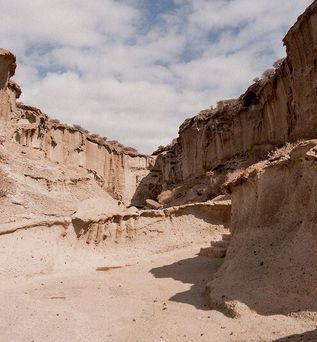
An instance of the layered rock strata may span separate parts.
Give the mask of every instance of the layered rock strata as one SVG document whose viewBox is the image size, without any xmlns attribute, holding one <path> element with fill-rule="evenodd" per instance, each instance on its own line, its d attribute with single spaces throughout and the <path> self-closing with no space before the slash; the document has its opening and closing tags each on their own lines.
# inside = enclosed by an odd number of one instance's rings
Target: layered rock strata
<svg viewBox="0 0 317 342">
<path fill-rule="evenodd" d="M 10 117 L 10 114 L 13 108 L 12 107 L 14 103 L 15 97 L 14 90 L 15 92 L 14 82 L 10 82 L 10 77 L 14 76 L 16 65 L 16 59 L 14 55 L 10 52 L 4 49 L 0 49 L 0 122 L 8 121 Z"/>
<path fill-rule="evenodd" d="M 85 168 L 93 173 L 98 184 L 112 194 L 116 199 L 121 200 L 126 204 L 130 204 L 131 200 L 140 181 L 147 175 L 152 164 L 152 158 L 144 155 L 125 153 L 122 149 L 112 145 L 105 140 L 90 135 L 78 129 L 61 124 L 49 121 L 42 113 L 24 106 L 18 106 L 13 135 L 13 140 L 21 145 L 38 149 L 43 152 L 43 156 L 52 161 L 65 164 L 73 164 Z"/>
<path fill-rule="evenodd" d="M 110 215 L 100 214 L 102 215 L 84 216 L 73 214 L 72 223 L 78 239 L 83 240 L 89 244 L 110 244 L 114 243 L 127 244 L 131 243 L 135 244 L 136 241 L 147 242 L 152 239 L 159 243 L 159 235 L 164 235 L 164 237 L 169 243 L 173 242 L 176 246 L 183 241 L 190 241 L 190 237 L 196 230 L 197 236 L 204 233 L 206 238 L 209 232 L 213 232 L 216 228 L 229 229 L 230 225 L 231 205 L 231 201 L 215 202 L 211 201 L 209 202 L 192 204 L 160 210 L 147 210 L 136 212 L 117 213 Z"/>
<path fill-rule="evenodd" d="M 128 211 L 123 210 L 106 214 L 107 208 L 98 214 L 86 209 L 89 205 L 84 202 L 85 212 L 78 210 L 73 215 L 65 216 L 50 216 L 44 215 L 33 218 L 16 220 L 0 226 L 0 248 L 6 257 L 1 259 L 0 280 L 15 278 L 20 278 L 49 273 L 53 270 L 82 270 L 83 264 L 89 264 L 92 269 L 115 260 L 124 260 L 130 264 L 138 262 L 153 255 L 171 251 L 180 248 L 197 248 L 211 238 L 218 241 L 223 234 L 227 233 L 230 226 L 230 203 L 211 203 L 194 204 L 162 210 Z M 15 253 L 17 248 L 20 253 Z"/>
<path fill-rule="evenodd" d="M 62 164 L 76 165 L 84 168 L 93 173 L 98 184 L 110 193 L 117 199 L 129 204 L 140 182 L 148 173 L 154 158 L 139 154 L 134 151 L 127 150 L 108 141 L 83 129 L 79 126 L 70 127 L 55 120 L 49 119 L 47 115 L 43 113 L 39 109 L 21 104 L 17 100 L 21 94 L 21 88 L 9 78 L 14 75 L 16 65 L 15 56 L 6 50 L 0 49 L 0 119 L 3 123 L 1 129 L 1 133 L 4 139 L 10 140 L 23 146 L 39 150 L 44 158 Z"/>
<path fill-rule="evenodd" d="M 316 106 L 317 96 L 317 5 L 315 1 L 298 20 L 295 25 L 291 28 L 284 39 L 288 56 L 273 72 L 266 73 L 265 77 L 250 86 L 245 93 L 235 100 L 220 101 L 216 109 L 204 110 L 194 117 L 186 120 L 180 127 L 177 140 L 158 155 L 152 174 L 151 188 L 147 183 L 141 185 L 140 191 L 155 199 L 163 191 L 176 189 L 180 187 L 170 199 L 170 204 L 199 200 L 204 200 L 219 193 L 221 184 L 227 171 L 247 166 L 266 157 L 267 152 L 288 142 L 293 142 L 299 139 L 311 139 L 317 136 L 317 110 Z M 188 197 L 189 189 L 193 189 L 194 194 Z M 156 182 L 153 186 L 153 178 Z"/>
<path fill-rule="evenodd" d="M 252 310 L 262 315 L 282 314 L 296 316 L 306 315 L 307 317 L 316 318 L 317 302 L 316 298 L 317 266 L 314 261 L 317 256 L 317 237 L 316 233 L 317 213 L 316 209 L 317 201 L 316 189 L 317 179 L 317 139 L 300 143 L 280 150 L 271 159 L 251 166 L 227 186 L 232 194 L 232 220 L 231 224 L 232 236 L 223 265 L 208 285 L 208 296 L 211 307 L 220 309 L 233 318 L 243 314 L 247 310 Z"/>
</svg>

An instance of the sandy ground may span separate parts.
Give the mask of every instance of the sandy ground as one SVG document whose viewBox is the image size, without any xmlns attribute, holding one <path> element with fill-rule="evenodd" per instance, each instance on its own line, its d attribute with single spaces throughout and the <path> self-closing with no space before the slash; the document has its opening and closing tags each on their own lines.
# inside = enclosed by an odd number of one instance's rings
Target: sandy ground
<svg viewBox="0 0 317 342">
<path fill-rule="evenodd" d="M 316 340 L 314 323 L 301 321 L 285 316 L 260 316 L 255 313 L 250 316 L 234 319 L 228 318 L 221 313 L 208 308 L 204 289 L 206 284 L 221 265 L 222 260 L 197 256 L 200 246 L 192 246 L 184 249 L 152 256 L 140 263 L 108 271 L 97 271 L 92 267 L 88 267 L 43 275 L 36 275 L 26 279 L 17 278 L 1 283 L 0 332 L 0 341 L 29 341 L 188 341 L 285 341 L 297 341 Z M 97 266 L 110 266 L 105 263 Z"/>
</svg>

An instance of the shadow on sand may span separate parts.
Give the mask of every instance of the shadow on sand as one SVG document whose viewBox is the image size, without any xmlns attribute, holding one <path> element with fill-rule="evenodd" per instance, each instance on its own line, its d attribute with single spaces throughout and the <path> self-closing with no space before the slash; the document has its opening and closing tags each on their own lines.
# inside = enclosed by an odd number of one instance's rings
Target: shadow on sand
<svg viewBox="0 0 317 342">
<path fill-rule="evenodd" d="M 224 259 L 219 259 L 200 256 L 194 256 L 196 257 L 180 260 L 172 264 L 150 269 L 153 276 L 157 278 L 171 278 L 187 284 L 193 284 L 189 290 L 174 294 L 169 300 L 171 301 L 189 304 L 194 306 L 198 309 L 203 310 L 209 310 L 208 305 L 207 298 L 205 295 L 205 286 L 210 281 L 221 265 Z"/>
<path fill-rule="evenodd" d="M 282 338 L 274 340 L 274 342 L 300 342 L 313 341 L 317 341 L 317 330 L 312 330 L 314 331 L 310 331 L 300 334 L 292 335 Z"/>
</svg>

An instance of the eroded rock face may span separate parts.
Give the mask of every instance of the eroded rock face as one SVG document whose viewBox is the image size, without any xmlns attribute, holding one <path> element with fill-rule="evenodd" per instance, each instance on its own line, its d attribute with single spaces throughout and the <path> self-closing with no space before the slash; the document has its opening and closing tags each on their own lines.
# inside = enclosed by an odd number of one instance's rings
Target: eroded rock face
<svg viewBox="0 0 317 342">
<path fill-rule="evenodd" d="M 14 75 L 16 66 L 16 59 L 14 55 L 10 52 L 4 49 L 0 49 L 0 121 L 8 120 L 10 115 L 12 101 L 15 96 L 13 96 L 11 87 L 9 85 L 9 81 L 10 77 Z"/>
<path fill-rule="evenodd" d="M 88 134 L 77 129 L 60 124 L 53 123 L 47 120 L 43 114 L 20 106 L 18 110 L 19 114 L 16 119 L 16 125 L 13 132 L 13 140 L 18 143 L 24 146 L 32 147 L 42 151 L 46 158 L 59 163 L 74 164 L 85 168 L 91 171 L 95 176 L 97 182 L 117 199 L 129 204 L 141 179 L 147 175 L 151 166 L 152 158 L 144 155 L 130 155 L 124 152 L 120 149 L 101 139 L 92 137 Z"/>
<path fill-rule="evenodd" d="M 6 50 L 0 49 L 0 119 L 6 124 L 0 129 L 7 139 L 26 147 L 36 149 L 41 152 L 43 157 L 51 161 L 67 165 L 76 165 L 87 169 L 94 175 L 97 183 L 117 200 L 130 204 L 132 198 L 139 183 L 149 172 L 154 158 L 139 154 L 134 151 L 117 146 L 96 135 L 92 135 L 80 127 L 70 127 L 55 120 L 51 120 L 39 109 L 16 102 L 21 93 L 20 87 L 9 78 L 14 74 L 16 65 L 14 55 Z M 138 199 L 135 195 L 134 204 L 138 205 Z"/>
<path fill-rule="evenodd" d="M 166 249 L 184 244 L 188 245 L 191 241 L 208 237 L 208 234 L 213 234 L 219 239 L 222 233 L 227 232 L 230 226 L 231 201 L 227 202 L 210 202 L 190 204 L 177 207 L 173 207 L 162 210 L 145 210 L 138 212 L 119 212 L 112 214 L 104 214 L 87 216 L 79 215 L 75 213 L 72 218 L 72 225 L 78 239 L 88 244 L 92 244 L 104 246 L 110 246 L 114 244 L 126 245 L 133 244 L 151 244 L 151 239 L 154 244 L 154 249 L 158 250 L 161 248 Z M 214 234 L 217 230 L 218 234 Z"/>
<path fill-rule="evenodd" d="M 235 317 L 250 309 L 262 315 L 282 314 L 287 315 L 302 315 L 306 312 L 314 312 L 316 316 L 317 306 L 316 294 L 317 266 L 314 261 L 317 256 L 317 238 L 316 231 L 317 214 L 316 210 L 317 196 L 316 186 L 317 182 L 317 141 L 313 140 L 298 144 L 289 151 L 283 151 L 278 155 L 270 160 L 253 165 L 229 185 L 232 195 L 232 220 L 231 224 L 232 236 L 224 263 L 213 279 L 208 285 L 209 299 L 211 307 L 220 309 L 229 315 Z"/>
<path fill-rule="evenodd" d="M 317 126 L 316 100 L 317 1 L 315 1 L 285 37 L 288 55 L 275 72 L 266 79 L 257 81 L 237 100 L 222 101 L 216 110 L 208 110 L 185 122 L 180 128 L 180 135 L 173 145 L 159 153 L 153 166 L 154 159 L 123 149 L 87 132 L 79 127 L 69 127 L 49 118 L 38 109 L 17 103 L 21 90 L 10 78 L 15 70 L 15 56 L 4 50 L 0 50 L 0 107 L 1 133 L 6 139 L 0 139 L 0 167 L 6 177 L 0 178 L 0 182 L 8 181 L 8 190 L 1 199 L 0 221 L 1 251 L 8 247 L 7 257 L 2 259 L 0 278 L 4 279 L 33 276 L 53 272 L 55 265 L 64 270 L 65 260 L 77 258 L 77 252 L 71 258 L 69 253 L 91 249 L 78 260 L 86 260 L 89 253 L 95 264 L 96 250 L 104 263 L 106 250 L 108 256 L 120 253 L 138 258 L 190 246 L 194 242 L 204 247 L 199 251 L 202 256 L 224 258 L 224 262 L 207 286 L 209 304 L 214 309 L 219 309 L 231 317 L 237 317 L 252 310 L 261 315 L 303 315 L 316 320 L 317 248 L 317 140 L 296 141 L 300 139 L 316 138 Z M 143 206 L 144 202 L 153 210 L 140 210 L 123 206 L 121 201 Z M 266 160 L 267 152 L 289 141 L 294 142 L 275 152 Z M 244 167 L 231 181 L 226 181 L 227 172 Z M 223 185 L 232 196 L 232 211 L 229 198 L 219 194 Z M 35 249 L 38 261 L 30 263 Z M 206 201 L 211 195 L 216 196 L 213 201 Z M 181 205 L 186 202 L 206 202 Z"/>
<path fill-rule="evenodd" d="M 244 94 L 237 100 L 222 101 L 217 109 L 201 111 L 196 117 L 185 120 L 179 130 L 179 136 L 173 144 L 158 155 L 153 172 L 156 176 L 157 182 L 155 188 L 152 184 L 152 199 L 162 191 L 183 186 L 183 202 L 189 201 L 185 197 L 190 189 L 199 184 L 206 187 L 207 197 L 216 195 L 219 190 L 219 186 L 211 184 L 228 171 L 228 164 L 235 159 L 237 163 L 232 168 L 246 166 L 265 158 L 268 151 L 275 147 L 280 147 L 288 141 L 295 141 L 299 139 L 311 139 L 317 137 L 317 110 L 316 106 L 317 96 L 316 90 L 317 84 L 317 5 L 315 1 L 298 20 L 285 37 L 284 41 L 287 51 L 287 57 L 276 70 L 265 78 L 250 86 Z M 198 195 L 191 200 L 203 200 L 204 196 Z M 175 200 L 170 203 L 175 205 Z"/>
</svg>

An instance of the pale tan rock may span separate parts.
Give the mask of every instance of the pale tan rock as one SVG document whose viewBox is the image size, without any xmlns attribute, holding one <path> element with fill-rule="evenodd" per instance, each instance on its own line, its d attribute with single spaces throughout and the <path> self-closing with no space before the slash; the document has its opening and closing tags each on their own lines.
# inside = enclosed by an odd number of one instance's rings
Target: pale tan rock
<svg viewBox="0 0 317 342">
<path fill-rule="evenodd" d="M 121 147 L 123 145 L 111 143 L 94 134 L 90 134 L 79 126 L 72 127 L 62 124 L 55 120 L 51 120 L 37 108 L 18 103 L 17 100 L 21 94 L 21 88 L 10 78 L 15 72 L 15 56 L 7 50 L 0 49 L 0 120 L 6 123 L 0 126 L 8 141 L 12 140 L 20 145 L 41 151 L 48 160 L 66 165 L 73 165 L 83 167 L 93 174 L 98 184 L 115 198 L 129 205 L 133 197 L 136 202 L 135 191 L 144 177 L 148 174 L 155 158 L 139 154 L 134 149 Z"/>
<path fill-rule="evenodd" d="M 316 66 L 316 5 L 315 1 L 290 30 L 284 39 L 287 52 L 287 57 L 274 72 L 272 77 L 258 81 L 249 87 L 237 100 L 221 101 L 217 108 L 202 111 L 196 116 L 188 119 L 180 126 L 179 133 L 176 143 L 171 145 L 158 155 L 152 172 L 158 175 L 156 179 L 157 183 L 155 187 L 164 192 L 178 187 L 187 185 L 187 189 L 184 193 L 184 204 L 186 194 L 198 183 L 207 178 L 212 180 L 207 190 L 209 198 L 221 194 L 221 185 L 227 172 L 234 168 L 247 167 L 253 163 L 266 158 L 267 153 L 277 146 L 281 147 L 287 142 L 294 142 L 300 139 L 311 139 L 316 137 L 317 125 L 317 110 L 315 105 L 317 98 L 315 90 L 317 81 Z M 196 201 L 205 200 L 198 196 Z M 176 205 L 170 200 L 170 205 Z M 220 176 L 219 185 L 217 180 Z"/>
<path fill-rule="evenodd" d="M 146 206 L 150 209 L 158 209 L 162 208 L 162 205 L 159 203 L 155 201 L 150 199 L 146 199 Z"/>
<path fill-rule="evenodd" d="M 94 243 L 101 246 L 112 246 L 116 244 L 126 245 L 128 243 L 132 243 L 135 245 L 150 244 L 154 237 L 153 247 L 157 249 L 161 248 L 164 250 L 170 246 L 177 246 L 177 241 L 182 244 L 186 245 L 186 241 L 193 241 L 203 239 L 208 236 L 208 230 L 214 236 L 220 240 L 222 234 L 227 234 L 230 226 L 230 217 L 231 205 L 218 205 L 206 202 L 207 203 L 198 203 L 169 208 L 164 210 L 143 210 L 136 212 L 119 212 L 111 214 L 107 213 L 94 216 L 80 216 L 75 213 L 72 217 L 72 227 L 76 234 L 77 238 L 84 242 L 89 244 Z M 96 239 L 98 234 L 103 238 L 100 240 Z M 169 234 L 173 230 L 173 237 Z M 215 255 L 219 255 L 216 250 Z"/>
<path fill-rule="evenodd" d="M 96 197 L 85 200 L 79 203 L 77 211 L 73 214 L 72 218 L 77 218 L 83 220 L 87 220 L 98 217 L 100 215 L 112 215 L 121 211 L 120 207 L 118 205 L 117 201 L 113 199 L 110 195 L 106 194 L 104 197 Z"/>
<path fill-rule="evenodd" d="M 171 190 L 167 190 L 162 192 L 158 195 L 158 202 L 163 205 L 170 203 L 174 197 L 174 192 Z"/>
<path fill-rule="evenodd" d="M 78 127 L 69 127 L 49 118 L 38 109 L 16 102 L 22 91 L 10 78 L 15 68 L 15 57 L 7 51 L 0 50 L 0 118 L 1 122 L 0 167 L 6 187 L 5 195 L 0 198 L 0 226 L 1 338 L 6 341 L 59 339 L 68 340 L 96 341 L 108 339 L 116 341 L 159 340 L 271 341 L 284 339 L 314 340 L 317 319 L 316 282 L 316 210 L 317 140 L 295 141 L 301 139 L 316 138 L 316 25 L 317 1 L 314 2 L 285 37 L 288 55 L 275 72 L 270 71 L 237 100 L 219 101 L 217 109 L 205 111 L 181 125 L 179 138 L 154 157 L 142 156 L 130 148 L 126 150 Z M 158 200 L 163 210 L 139 210 L 122 204 L 144 207 L 146 199 Z M 207 297 L 202 297 L 208 278 Z M 226 190 L 231 196 L 219 197 Z M 15 322 L 23 322 L 17 330 Z M 292 142 L 278 150 L 286 141 Z M 229 319 L 217 311 L 236 319 Z M 207 311 L 207 302 L 213 310 Z M 265 152 L 273 150 L 268 157 Z"/>
<path fill-rule="evenodd" d="M 9 78 L 14 75 L 16 66 L 16 59 L 14 55 L 10 52 L 4 49 L 0 49 L 0 121 L 8 120 L 10 116 L 11 109 L 10 105 L 11 105 L 12 98 L 10 96 L 10 91 L 8 88 Z"/>
<path fill-rule="evenodd" d="M 293 149 L 288 151 L 289 158 L 286 159 L 281 155 L 279 160 L 261 162 L 250 167 L 245 173 L 228 185 L 232 194 L 232 235 L 224 264 L 217 273 L 217 277 L 208 284 L 209 297 L 214 301 L 221 302 L 224 293 L 227 301 L 222 306 L 227 306 L 235 300 L 242 302 L 259 314 L 266 315 L 281 314 L 285 315 L 300 316 L 304 312 L 310 312 L 311 317 L 316 318 L 317 301 L 315 294 L 315 289 L 317 269 L 314 260 L 317 256 L 317 238 L 313 232 L 316 221 L 316 214 L 317 192 L 313 189 L 316 183 L 317 167 L 316 160 L 310 156 L 317 156 L 317 140 L 311 140 L 294 145 Z"/>
</svg>

